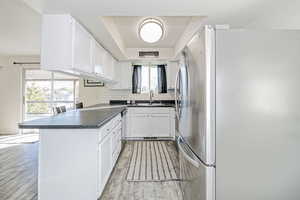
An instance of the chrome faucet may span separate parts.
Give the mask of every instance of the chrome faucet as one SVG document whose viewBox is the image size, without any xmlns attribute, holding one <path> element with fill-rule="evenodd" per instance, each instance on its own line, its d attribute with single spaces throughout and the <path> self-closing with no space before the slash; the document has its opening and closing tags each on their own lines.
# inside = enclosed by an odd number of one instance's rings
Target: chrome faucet
<svg viewBox="0 0 300 200">
<path fill-rule="evenodd" d="M 154 103 L 153 102 L 154 93 L 151 89 L 149 94 L 150 100 L 150 104 Z"/>
</svg>

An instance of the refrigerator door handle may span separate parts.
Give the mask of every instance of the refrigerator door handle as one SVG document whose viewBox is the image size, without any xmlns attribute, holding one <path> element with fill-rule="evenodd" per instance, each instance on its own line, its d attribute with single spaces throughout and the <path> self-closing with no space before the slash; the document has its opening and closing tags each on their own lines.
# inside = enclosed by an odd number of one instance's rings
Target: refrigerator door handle
<svg viewBox="0 0 300 200">
<path fill-rule="evenodd" d="M 179 120 L 179 116 L 178 101 L 178 82 L 180 70 L 179 70 L 176 75 L 175 84 L 175 94 L 174 92 L 175 100 L 175 113 L 178 120 Z"/>
<path fill-rule="evenodd" d="M 183 143 L 181 139 L 179 138 L 177 141 L 179 149 L 182 154 L 186 160 L 188 160 L 191 164 L 197 168 L 199 168 L 200 167 L 200 163 L 196 160 L 192 158 L 192 157 L 188 155 L 187 150 L 183 147 Z"/>
</svg>

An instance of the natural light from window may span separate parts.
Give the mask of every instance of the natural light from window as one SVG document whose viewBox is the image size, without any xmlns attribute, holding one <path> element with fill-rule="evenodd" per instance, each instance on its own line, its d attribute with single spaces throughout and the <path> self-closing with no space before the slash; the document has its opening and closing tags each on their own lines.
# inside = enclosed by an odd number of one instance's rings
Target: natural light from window
<svg viewBox="0 0 300 200">
<path fill-rule="evenodd" d="M 30 120 L 43 117 L 48 116 L 52 114 L 52 108 L 58 106 L 65 106 L 69 109 L 74 107 L 76 100 L 78 97 L 79 82 L 77 77 L 70 76 L 64 74 L 54 73 L 46 71 L 34 69 L 25 69 L 24 79 L 25 86 L 24 95 L 24 120 Z"/>
<path fill-rule="evenodd" d="M 150 91 L 157 92 L 158 90 L 158 77 L 157 66 L 142 66 L 141 75 L 141 93 L 149 93 Z"/>
</svg>

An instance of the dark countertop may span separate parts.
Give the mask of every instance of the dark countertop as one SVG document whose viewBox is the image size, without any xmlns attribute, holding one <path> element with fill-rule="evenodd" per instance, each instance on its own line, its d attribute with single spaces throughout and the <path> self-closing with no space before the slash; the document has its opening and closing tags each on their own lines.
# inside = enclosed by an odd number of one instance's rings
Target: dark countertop
<svg viewBox="0 0 300 200">
<path fill-rule="evenodd" d="M 55 116 L 44 118 L 34 120 L 21 123 L 19 123 L 19 128 L 22 129 L 89 129 L 98 128 L 102 126 L 111 119 L 123 111 L 128 107 L 174 107 L 174 104 L 168 103 L 155 103 L 151 104 L 147 103 L 139 103 L 135 104 L 97 104 L 83 108 L 84 109 L 69 111 L 65 113 L 59 114 Z"/>
<path fill-rule="evenodd" d="M 117 107 L 113 108 L 108 108 L 89 110 L 77 110 L 69 111 L 65 113 L 59 114 L 55 116 L 24 122 L 19 124 L 19 128 L 24 129 L 91 129 L 98 128 L 102 126 L 111 119 L 126 109 L 126 107 Z"/>
</svg>

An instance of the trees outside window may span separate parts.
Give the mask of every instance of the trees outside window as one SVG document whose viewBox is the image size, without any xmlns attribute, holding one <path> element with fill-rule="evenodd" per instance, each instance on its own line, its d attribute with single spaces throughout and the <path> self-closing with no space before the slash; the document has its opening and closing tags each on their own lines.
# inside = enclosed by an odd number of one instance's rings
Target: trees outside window
<svg viewBox="0 0 300 200">
<path fill-rule="evenodd" d="M 72 76 L 33 69 L 26 69 L 24 77 L 25 88 L 24 95 L 24 105 L 25 103 L 24 116 L 25 120 L 29 120 L 42 117 L 44 116 L 48 116 L 52 114 L 53 107 L 65 105 L 68 108 L 74 108 L 78 94 L 78 78 Z"/>
</svg>

